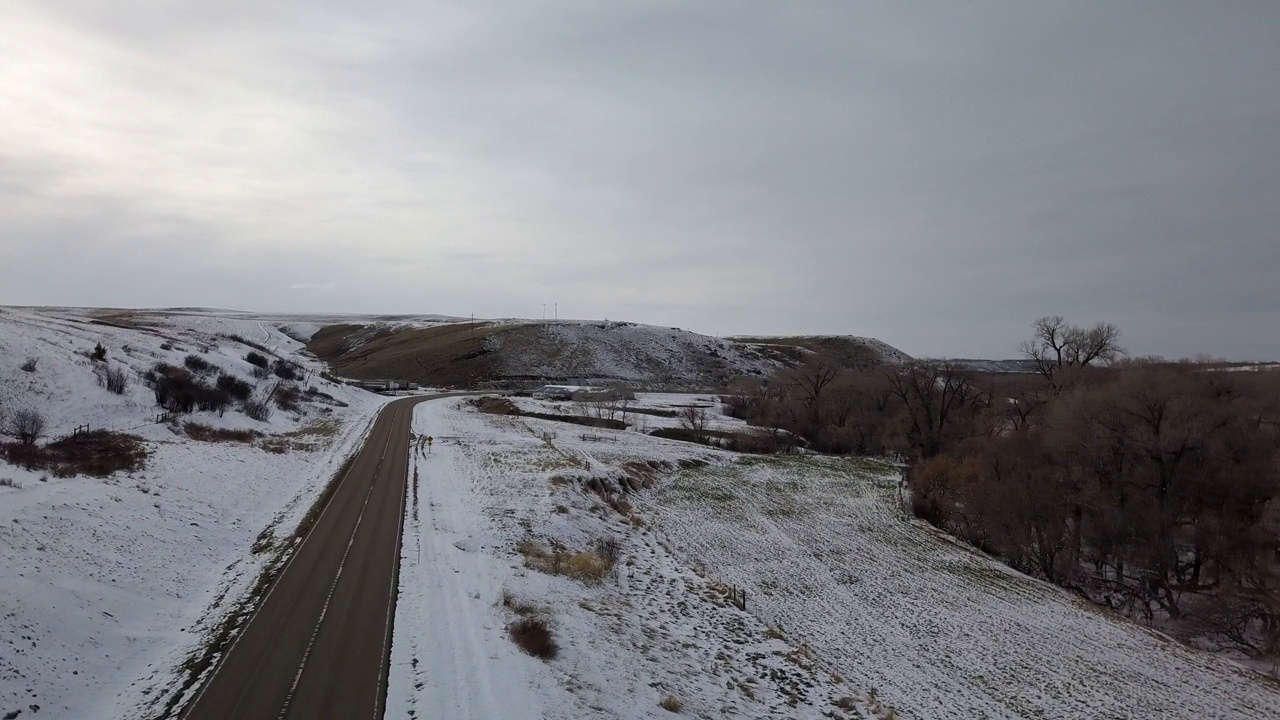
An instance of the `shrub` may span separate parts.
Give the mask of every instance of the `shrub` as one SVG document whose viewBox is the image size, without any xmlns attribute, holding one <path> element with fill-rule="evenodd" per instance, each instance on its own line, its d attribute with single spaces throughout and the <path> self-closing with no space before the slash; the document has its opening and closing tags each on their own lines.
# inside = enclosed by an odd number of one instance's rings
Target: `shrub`
<svg viewBox="0 0 1280 720">
<path fill-rule="evenodd" d="M 202 383 L 198 386 L 197 405 L 200 410 L 218 412 L 221 416 L 231 404 L 232 398 L 227 392 L 218 388 Z"/>
<path fill-rule="evenodd" d="M 204 374 L 209 372 L 213 369 L 213 365 L 203 358 L 194 354 L 189 354 L 184 359 L 184 366 L 196 374 Z"/>
<path fill-rule="evenodd" d="M 169 412 L 188 413 L 195 410 L 224 412 L 231 403 L 232 397 L 226 390 L 211 386 L 195 376 L 188 370 L 163 363 L 159 363 L 145 375 L 144 379 L 154 392 L 157 404 Z"/>
<path fill-rule="evenodd" d="M 278 377 L 285 380 L 297 380 L 300 376 L 299 368 L 293 363 L 283 360 L 278 359 L 274 364 L 272 369 L 274 374 Z"/>
<path fill-rule="evenodd" d="M 266 379 L 273 375 L 269 367 L 259 367 L 255 366 L 252 372 L 254 378 L 259 380 Z"/>
<path fill-rule="evenodd" d="M 256 367 L 264 368 L 268 368 L 270 364 L 269 359 L 264 355 L 255 351 L 251 351 L 245 355 L 245 360 Z"/>
<path fill-rule="evenodd" d="M 673 695 L 667 695 L 658 703 L 661 708 L 670 712 L 678 714 L 683 710 L 683 702 Z"/>
<path fill-rule="evenodd" d="M 237 377 L 224 373 L 219 376 L 216 382 L 216 387 L 225 392 L 234 400 L 243 402 L 251 397 L 253 387 L 250 383 Z"/>
<path fill-rule="evenodd" d="M 525 617 L 514 622 L 508 626 L 508 633 L 513 642 L 528 654 L 546 660 L 554 659 L 558 655 L 559 647 L 550 628 L 544 619 L 536 617 Z"/>
<path fill-rule="evenodd" d="M 40 413 L 32 409 L 23 409 L 15 412 L 9 419 L 7 425 L 8 434 L 15 436 L 22 445 L 34 445 L 39 438 L 43 436 L 46 428 L 46 420 Z"/>
<path fill-rule="evenodd" d="M 266 399 L 254 398 L 242 403 L 242 409 L 245 415 L 255 420 L 264 422 L 269 420 L 272 414 L 272 410 Z"/>
<path fill-rule="evenodd" d="M 35 372 L 38 364 L 38 357 L 28 357 L 20 367 L 24 372 Z"/>
<path fill-rule="evenodd" d="M 121 367 L 115 367 L 101 366 L 95 369 L 95 373 L 99 385 L 107 389 L 108 391 L 118 395 L 123 395 L 128 385 L 129 379 L 129 375 L 125 369 Z"/>
<path fill-rule="evenodd" d="M 105 361 L 107 353 L 106 349 L 100 342 L 96 344 L 94 349 L 90 355 L 91 360 L 98 362 Z"/>
<path fill-rule="evenodd" d="M 301 392 L 295 387 L 282 385 L 277 387 L 273 395 L 276 404 L 280 409 L 289 412 L 298 410 L 298 404 L 302 396 Z"/>
</svg>

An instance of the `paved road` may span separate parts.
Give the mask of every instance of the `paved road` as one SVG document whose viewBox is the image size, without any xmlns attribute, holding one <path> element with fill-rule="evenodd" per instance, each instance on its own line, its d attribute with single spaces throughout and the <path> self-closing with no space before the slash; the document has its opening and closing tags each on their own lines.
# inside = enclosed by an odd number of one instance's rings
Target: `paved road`
<svg viewBox="0 0 1280 720">
<path fill-rule="evenodd" d="M 379 413 L 366 443 L 317 521 L 268 592 L 265 599 L 183 716 L 186 720 L 381 719 L 384 707 L 391 624 L 394 613 L 413 406 L 432 397 L 422 397 L 393 401 Z"/>
</svg>

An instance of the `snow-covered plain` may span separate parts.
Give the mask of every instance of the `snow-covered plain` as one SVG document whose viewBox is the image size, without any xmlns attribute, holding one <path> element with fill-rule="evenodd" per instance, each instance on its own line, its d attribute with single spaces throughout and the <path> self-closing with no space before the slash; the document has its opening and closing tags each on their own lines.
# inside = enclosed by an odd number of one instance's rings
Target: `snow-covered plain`
<svg viewBox="0 0 1280 720">
<path fill-rule="evenodd" d="M 763 621 L 731 604 L 724 589 L 680 559 L 662 536 L 611 506 L 582 485 L 589 477 L 611 484 L 626 476 L 652 479 L 702 455 L 700 446 L 654 439 L 636 432 L 590 430 L 551 421 L 479 414 L 461 400 L 426 402 L 415 415 L 415 433 L 436 438 L 430 450 L 419 444 L 406 514 L 399 597 L 396 611 L 387 717 L 432 718 L 670 718 L 658 703 L 670 695 L 683 703 L 683 713 L 696 717 L 878 718 L 864 700 L 866 689 L 828 672 L 799 641 L 773 637 Z M 582 552 L 605 535 L 619 541 L 619 560 L 614 573 L 596 585 L 527 568 L 517 548 L 524 542 Z M 560 644 L 560 656 L 546 663 L 524 654 L 506 638 L 505 628 L 516 616 L 500 602 L 503 592 L 538 607 L 554 628 Z M 654 460 L 653 465 L 628 465 L 636 459 Z"/>
<path fill-rule="evenodd" d="M 887 462 L 812 457 L 747 457 L 634 432 L 588 429 L 545 420 L 478 414 L 462 400 L 430 402 L 417 410 L 415 433 L 436 437 L 431 453 L 419 446 L 406 520 L 387 717 L 465 718 L 668 717 L 656 703 L 673 694 L 693 717 L 1085 718 L 1280 718 L 1280 691 L 1274 683 L 1217 655 L 1195 651 L 1074 599 L 1057 588 L 1028 579 L 903 516 L 897 509 L 897 475 Z M 596 586 L 529 568 L 519 550 L 523 542 L 583 551 L 607 534 L 622 548 L 616 574 Z M 523 654 L 507 639 L 503 628 L 516 616 L 498 600 L 505 593 L 540 607 L 559 635 L 561 655 L 546 663 Z M 609 487 L 647 479 L 654 487 L 620 494 L 633 509 L 623 514 L 583 484 L 591 478 Z M 650 408 L 711 401 L 707 396 L 640 398 Z M 725 600 L 727 585 L 747 589 L 746 613 Z M 534 402 L 528 409 L 551 410 L 555 404 Z"/>
<path fill-rule="evenodd" d="M 332 396 L 333 402 L 304 402 L 296 413 L 276 410 L 268 422 L 254 421 L 237 412 L 193 414 L 184 418 L 219 428 L 247 428 L 265 434 L 256 444 L 195 442 L 169 423 L 157 423 L 154 397 L 136 376 L 161 360 L 179 366 L 190 353 L 253 383 L 252 368 L 243 358 L 250 348 L 225 337 L 236 334 L 317 372 L 318 365 L 299 355 L 300 343 L 263 320 L 205 313 L 166 313 L 139 317 L 137 326 L 98 324 L 93 313 L 78 310 L 0 308 L 0 410 L 37 409 L 48 418 L 50 437 L 64 436 L 75 428 L 126 430 L 143 438 L 151 455 L 142 471 L 105 478 L 62 478 L 1 463 L 0 505 L 0 716 L 105 719 L 157 717 L 187 679 L 180 666 L 200 651 L 209 635 L 249 592 L 264 565 L 275 560 L 321 488 L 358 444 L 384 398 L 312 377 L 309 384 Z M 112 394 L 97 384 L 89 354 L 98 342 L 107 349 L 106 365 L 125 369 L 132 380 L 124 395 Z M 18 368 L 28 358 L 38 359 L 34 373 Z"/>
</svg>

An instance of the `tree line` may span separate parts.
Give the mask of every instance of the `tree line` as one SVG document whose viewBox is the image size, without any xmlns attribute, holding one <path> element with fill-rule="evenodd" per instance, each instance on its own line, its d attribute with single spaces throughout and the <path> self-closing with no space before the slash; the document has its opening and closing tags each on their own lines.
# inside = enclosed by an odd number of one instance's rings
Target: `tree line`
<svg viewBox="0 0 1280 720">
<path fill-rule="evenodd" d="M 741 381 L 724 399 L 730 413 L 824 453 L 897 454 L 906 460 L 912 513 L 1024 572 L 1058 584 L 1100 604 L 1148 622 L 1172 620 L 1178 630 L 1257 657 L 1280 656 L 1280 372 L 1222 372 L 1156 358 L 1125 358 L 1115 326 L 1078 327 L 1057 316 L 1039 319 L 1021 349 L 1036 370 L 1033 374 L 977 374 L 946 362 L 920 362 L 855 372 L 815 354 L 802 366 L 762 381 Z"/>
</svg>

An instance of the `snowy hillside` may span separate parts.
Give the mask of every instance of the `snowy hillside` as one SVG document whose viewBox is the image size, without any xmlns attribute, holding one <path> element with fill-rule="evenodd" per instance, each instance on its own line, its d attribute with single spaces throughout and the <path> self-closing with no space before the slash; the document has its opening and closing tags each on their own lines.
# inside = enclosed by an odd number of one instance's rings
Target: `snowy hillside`
<svg viewBox="0 0 1280 720">
<path fill-rule="evenodd" d="M 78 429 L 123 431 L 139 439 L 148 456 L 142 468 L 101 477 L 0 463 L 0 616 L 0 717 L 115 718 L 154 716 L 153 688 L 183 683 L 182 664 L 197 654 L 221 622 L 248 595 L 262 569 L 277 560 L 320 489 L 359 441 L 383 398 L 320 379 L 320 365 L 298 354 L 301 344 L 267 323 L 233 314 L 163 314 L 141 318 L 78 310 L 0 308 L 0 415 L 34 410 L 48 421 L 43 446 Z M 161 420 L 155 393 L 142 378 L 161 361 L 175 368 L 204 363 L 208 385 L 223 374 L 247 384 L 251 398 L 269 399 L 267 419 L 253 420 L 235 402 L 223 411 L 193 412 Z M 287 380 L 264 373 L 245 358 L 250 352 L 290 365 L 304 380 Z M 120 395 L 110 391 L 98 381 L 109 370 L 126 379 Z"/>
<path fill-rule="evenodd" d="M 576 378 L 592 381 L 616 381 L 655 386 L 714 386 L 736 376 L 769 374 L 778 367 L 777 363 L 743 349 L 731 341 L 709 337 L 680 329 L 623 322 L 560 321 L 552 323 L 521 323 L 489 336 L 490 351 L 501 353 L 502 373 L 510 379 L 553 380 Z"/>
</svg>

